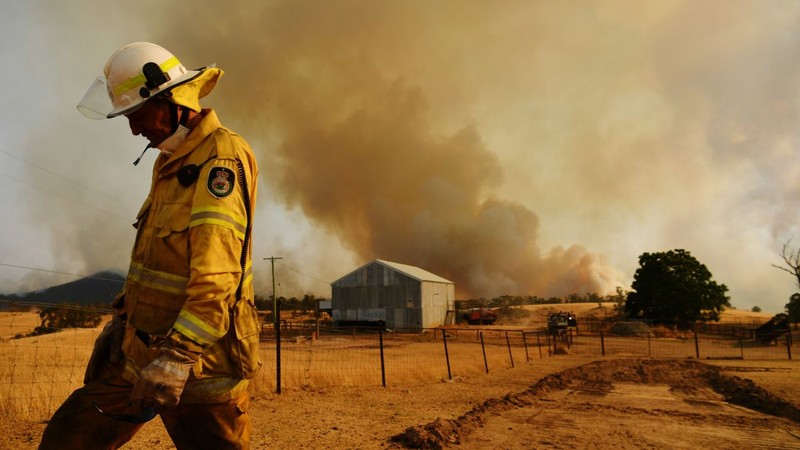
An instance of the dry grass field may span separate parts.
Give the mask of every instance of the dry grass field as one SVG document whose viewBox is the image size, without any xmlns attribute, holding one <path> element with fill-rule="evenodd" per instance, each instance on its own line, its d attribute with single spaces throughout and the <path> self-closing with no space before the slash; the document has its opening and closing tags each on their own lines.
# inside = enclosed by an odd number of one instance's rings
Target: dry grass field
<svg viewBox="0 0 800 450">
<path fill-rule="evenodd" d="M 562 311 L 574 313 L 579 319 L 602 319 L 606 317 L 612 317 L 616 314 L 614 309 L 615 303 L 582 303 L 560 304 L 528 305 L 522 307 L 531 312 L 535 322 L 546 321 L 547 315 L 551 312 L 557 312 Z M 772 318 L 774 314 L 762 312 L 756 312 L 727 308 L 721 315 L 719 324 L 742 324 L 763 323 Z"/>
<path fill-rule="evenodd" d="M 254 398 L 250 411 L 254 429 L 252 449 L 290 448 L 373 449 L 388 448 L 600 448 L 638 449 L 645 448 L 786 449 L 800 448 L 800 395 L 795 387 L 800 374 L 798 362 L 770 361 L 718 362 L 712 365 L 693 361 L 675 360 L 597 359 L 566 355 L 495 371 L 489 374 L 410 387 L 354 387 L 290 390 L 280 395 L 265 393 Z M 0 449 L 35 449 L 44 424 L 40 421 L 7 421 L 0 425 Z M 160 422 L 156 420 L 148 424 L 125 448 L 141 450 L 174 448 Z"/>
<path fill-rule="evenodd" d="M 27 333 L 31 331 L 40 324 L 40 321 L 38 313 L 32 312 L 2 312 L 0 315 L 0 339 L 5 340 L 12 338 L 16 335 Z"/>
<path fill-rule="evenodd" d="M 454 375 L 450 380 L 441 357 L 442 342 L 430 336 L 413 339 L 387 335 L 384 344 L 387 386 L 381 387 L 380 351 L 374 337 L 339 336 L 316 341 L 299 340 L 282 346 L 283 392 L 276 394 L 272 343 L 263 343 L 265 365 L 254 383 L 251 413 L 254 429 L 252 448 L 324 448 L 367 449 L 390 448 L 618 448 L 627 449 L 650 448 L 800 448 L 800 364 L 781 355 L 779 346 L 775 358 L 720 359 L 700 360 L 682 357 L 602 357 L 574 348 L 561 354 L 526 357 L 521 347 L 513 348 L 513 368 L 500 334 L 487 345 L 487 366 L 492 369 L 487 374 L 479 347 L 465 338 L 454 338 L 448 345 Z M 67 330 L 56 334 L 20 339 L 8 339 L 37 324 L 27 316 L 4 317 L 0 313 L 0 359 L 0 411 L 5 419 L 0 426 L 0 449 L 35 449 L 48 416 L 81 380 L 93 339 L 100 330 Z M 136 449 L 174 449 L 161 423 L 154 419 L 125 448 Z M 537 316 L 546 316 L 548 308 L 573 311 L 579 317 L 606 313 L 598 304 L 542 305 L 534 309 Z M 756 321 L 760 317 L 731 310 L 723 320 Z M 772 316 L 763 313 L 761 322 Z"/>
</svg>

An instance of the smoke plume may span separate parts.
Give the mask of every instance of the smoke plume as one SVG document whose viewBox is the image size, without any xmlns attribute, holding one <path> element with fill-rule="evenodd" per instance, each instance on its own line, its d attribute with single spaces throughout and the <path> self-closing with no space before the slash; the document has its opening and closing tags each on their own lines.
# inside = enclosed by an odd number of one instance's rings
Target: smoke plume
<svg viewBox="0 0 800 450">
<path fill-rule="evenodd" d="M 455 110 L 431 106 L 431 97 L 441 96 L 402 69 L 426 52 L 425 39 L 448 39 L 447 34 L 469 26 L 470 17 L 448 30 L 426 29 L 417 37 L 414 30 L 421 4 L 413 7 L 387 3 L 282 2 L 254 10 L 240 25 L 254 32 L 238 42 L 209 40 L 196 46 L 205 54 L 225 56 L 219 65 L 231 73 L 237 86 L 214 98 L 230 113 L 247 117 L 248 136 L 263 142 L 265 131 L 275 143 L 275 157 L 262 158 L 273 164 L 266 173 L 285 204 L 300 208 L 309 219 L 333 234 L 363 262 L 377 258 L 419 266 L 455 281 L 459 296 L 486 296 L 504 294 L 561 295 L 576 292 L 610 292 L 621 283 L 622 276 L 602 262 L 602 258 L 579 246 L 542 251 L 539 247 L 539 218 L 530 208 L 496 194 L 505 177 L 495 149 L 489 147 L 481 136 L 481 124 L 459 113 L 455 124 L 447 115 Z M 446 72 L 446 61 L 438 62 L 439 77 L 460 77 Z M 454 106 L 464 99 L 453 98 Z M 474 4 L 467 9 L 482 10 Z"/>
<path fill-rule="evenodd" d="M 304 273 L 282 278 L 283 288 L 304 292 L 306 275 L 331 281 L 375 257 L 418 266 L 455 281 L 460 297 L 509 294 L 562 295 L 591 291 L 610 293 L 629 284 L 641 253 L 684 248 L 708 266 L 717 281 L 730 286 L 732 301 L 779 310 L 791 294 L 792 280 L 772 267 L 785 240 L 798 232 L 800 183 L 797 151 L 800 87 L 800 7 L 796 2 L 775 0 L 768 9 L 752 1 L 528 1 L 388 2 L 319 0 L 239 2 L 225 7 L 208 1 L 147 3 L 123 16 L 102 10 L 91 16 L 71 14 L 75 2 L 51 5 L 38 42 L 63 42 L 72 52 L 54 48 L 29 52 L 56 56 L 32 58 L 21 78 L 41 77 L 39 84 L 78 96 L 114 50 L 125 43 L 147 39 L 166 46 L 192 68 L 215 62 L 227 72 L 205 103 L 217 109 L 224 124 L 242 134 L 256 149 L 263 173 L 255 233 L 256 254 L 287 256 L 286 263 Z M 54 159 L 52 148 L 67 148 L 56 161 L 68 170 L 138 204 L 146 193 L 117 186 L 119 180 L 148 177 L 139 172 L 119 173 L 119 154 L 99 162 L 98 151 L 74 136 L 111 148 L 127 133 L 124 123 L 115 124 L 113 140 L 76 118 L 59 137 L 40 137 L 33 146 Z M 131 235 L 128 221 L 113 229 L 88 226 L 96 212 L 75 207 L 58 211 L 56 241 L 73 243 L 60 251 L 63 262 L 81 260 L 86 270 L 105 269 L 109 260 L 125 260 L 130 243 L 113 243 Z M 42 228 L 52 228 L 52 205 L 29 201 Z M 110 23 L 115 31 L 98 41 L 90 23 Z M 74 67 L 74 84 L 66 82 L 67 73 L 53 81 L 51 67 Z M 141 149 L 139 141 L 129 136 L 125 145 Z"/>
</svg>

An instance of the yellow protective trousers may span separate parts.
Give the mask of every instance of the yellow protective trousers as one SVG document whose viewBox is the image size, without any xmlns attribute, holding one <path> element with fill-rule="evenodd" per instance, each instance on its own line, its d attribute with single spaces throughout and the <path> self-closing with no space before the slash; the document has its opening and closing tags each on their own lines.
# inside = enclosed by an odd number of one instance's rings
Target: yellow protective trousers
<svg viewBox="0 0 800 450">
<path fill-rule="evenodd" d="M 128 406 L 133 385 L 121 377 L 121 365 L 106 372 L 103 377 L 74 391 L 55 413 L 45 428 L 39 448 L 44 450 L 55 449 L 116 449 L 128 442 L 143 425 L 130 423 L 102 415 L 93 405 L 93 401 L 104 411 L 113 413 L 125 411 Z M 159 412 L 161 419 L 177 449 L 248 449 L 251 436 L 250 418 L 248 414 L 249 395 L 246 389 L 226 402 L 206 404 L 181 403 L 176 407 Z"/>
</svg>

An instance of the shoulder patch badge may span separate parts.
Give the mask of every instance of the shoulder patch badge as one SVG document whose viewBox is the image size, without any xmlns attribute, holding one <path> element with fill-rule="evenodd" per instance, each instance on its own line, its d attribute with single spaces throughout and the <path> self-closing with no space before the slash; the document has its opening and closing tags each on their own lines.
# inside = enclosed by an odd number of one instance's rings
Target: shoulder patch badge
<svg viewBox="0 0 800 450">
<path fill-rule="evenodd" d="M 231 169 L 224 167 L 214 167 L 210 170 L 207 182 L 208 191 L 216 198 L 223 198 L 229 195 L 233 190 L 235 179 L 234 173 Z"/>
</svg>

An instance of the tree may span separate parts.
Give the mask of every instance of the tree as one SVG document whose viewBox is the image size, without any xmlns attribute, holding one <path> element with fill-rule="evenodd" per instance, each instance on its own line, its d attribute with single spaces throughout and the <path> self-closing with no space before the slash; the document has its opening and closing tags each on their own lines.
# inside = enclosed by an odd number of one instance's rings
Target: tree
<svg viewBox="0 0 800 450">
<path fill-rule="evenodd" d="M 652 253 L 644 253 L 639 258 L 640 267 L 636 271 L 632 285 L 632 291 L 628 293 L 625 309 L 630 316 L 650 320 L 656 323 L 677 324 L 684 327 L 696 321 L 717 321 L 725 306 L 730 306 L 729 299 L 726 295 L 728 288 L 723 284 L 717 284 L 708 269 L 685 250 L 677 249 L 666 252 Z"/>
<path fill-rule="evenodd" d="M 787 313 L 789 322 L 797 324 L 800 320 L 800 293 L 794 293 L 790 298 L 789 303 L 785 304 L 785 309 Z"/>
<path fill-rule="evenodd" d="M 301 306 L 307 309 L 316 309 L 318 301 L 314 295 L 312 294 L 306 294 L 303 297 L 302 301 L 301 299 Z"/>
<path fill-rule="evenodd" d="M 263 297 L 256 294 L 254 298 L 254 302 L 256 307 L 258 311 L 272 311 L 272 306 L 273 308 L 271 296 L 268 298 Z"/>
<path fill-rule="evenodd" d="M 625 303 L 627 298 L 627 294 L 622 287 L 618 286 L 616 288 L 616 294 L 607 296 L 607 301 L 614 302 L 614 310 L 618 313 L 623 313 L 625 309 Z"/>
<path fill-rule="evenodd" d="M 34 330 L 39 334 L 45 334 L 65 328 L 92 328 L 98 326 L 102 321 L 102 315 L 110 311 L 76 305 L 65 304 L 60 306 L 55 306 L 44 309 L 39 314 L 41 321 L 41 325 Z"/>
<path fill-rule="evenodd" d="M 753 312 L 759 313 L 763 310 L 758 306 L 753 306 L 751 310 Z"/>
<path fill-rule="evenodd" d="M 790 247 L 791 239 L 784 243 L 782 249 L 781 256 L 786 267 L 773 264 L 773 267 L 788 273 L 794 277 L 796 285 L 800 288 L 800 247 L 794 251 Z"/>
</svg>

